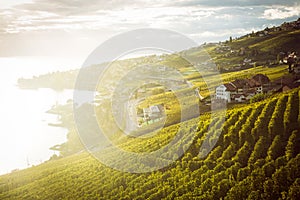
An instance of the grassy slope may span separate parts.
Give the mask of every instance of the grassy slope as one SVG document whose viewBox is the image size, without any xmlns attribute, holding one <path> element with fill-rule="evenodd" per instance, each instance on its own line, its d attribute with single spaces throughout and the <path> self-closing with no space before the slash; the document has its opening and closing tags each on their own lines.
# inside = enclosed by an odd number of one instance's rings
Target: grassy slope
<svg viewBox="0 0 300 200">
<path fill-rule="evenodd" d="M 229 67 L 236 65 L 241 64 L 245 58 L 251 59 L 259 65 L 264 64 L 268 61 L 277 63 L 277 57 L 278 53 L 282 52 L 286 52 L 299 51 L 300 34 L 300 30 L 292 30 L 288 31 L 272 32 L 268 35 L 263 37 L 254 36 L 256 37 L 243 37 L 239 39 L 235 40 L 226 43 L 227 46 L 231 47 L 231 49 L 237 52 L 242 48 L 246 48 L 245 55 L 239 55 L 236 53 L 231 54 L 227 52 L 221 53 L 216 53 L 216 49 L 219 45 L 215 45 L 207 47 L 206 50 L 213 59 L 216 64 L 225 67 Z M 259 53 L 252 55 L 253 50 L 255 50 Z"/>
<path fill-rule="evenodd" d="M 274 49 L 284 51 L 294 51 L 298 50 L 299 46 L 298 45 L 300 41 L 300 30 L 294 30 L 296 31 L 284 32 L 280 32 L 280 34 L 274 34 L 270 36 L 270 37 L 259 42 L 256 42 L 250 45 L 249 44 L 250 48 L 256 48 L 254 47 L 261 49 L 261 50 L 266 52 L 270 52 Z"/>
<path fill-rule="evenodd" d="M 187 137 L 192 131 L 196 131 L 195 142 L 183 157 L 166 169 L 146 174 L 133 174 L 120 172 L 106 167 L 86 153 L 82 153 L 46 163 L 32 168 L 12 173 L 0 177 L 0 199 L 164 199 L 191 199 L 196 196 L 200 199 L 214 199 L 218 198 L 241 199 L 258 195 L 258 199 L 278 198 L 284 195 L 297 195 L 296 188 L 300 186 L 297 181 L 300 177 L 300 161 L 299 146 L 300 132 L 296 133 L 296 138 L 292 140 L 292 129 L 276 132 L 272 129 L 274 121 L 290 127 L 292 122 L 296 122 L 294 129 L 299 130 L 299 88 L 286 94 L 277 95 L 267 100 L 252 105 L 227 111 L 226 123 L 221 128 L 222 134 L 214 150 L 204 160 L 197 157 L 199 147 L 204 139 L 203 135 L 206 131 L 207 117 L 198 123 L 196 118 L 184 124 Z M 124 148 L 139 151 L 146 151 L 160 146 L 169 141 L 176 131 L 176 125 L 167 128 L 149 141 L 127 141 L 122 144 Z M 287 150 L 294 144 L 292 155 Z"/>
</svg>

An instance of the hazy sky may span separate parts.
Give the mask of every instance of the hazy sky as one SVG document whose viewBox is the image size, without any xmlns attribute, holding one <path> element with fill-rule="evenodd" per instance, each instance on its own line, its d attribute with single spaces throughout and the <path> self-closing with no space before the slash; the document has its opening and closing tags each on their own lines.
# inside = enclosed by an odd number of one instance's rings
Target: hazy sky
<svg viewBox="0 0 300 200">
<path fill-rule="evenodd" d="M 187 35 L 200 44 L 206 41 L 217 41 L 226 39 L 230 36 L 238 36 L 269 26 L 278 25 L 285 21 L 291 21 L 300 17 L 300 4 L 295 0 L 222 0 L 218 1 L 214 0 L 112 0 L 43 0 L 2 0 L 0 6 L 0 56 L 56 56 L 80 58 L 86 57 L 94 48 L 113 35 L 138 28 L 164 28 L 174 30 Z"/>
</svg>

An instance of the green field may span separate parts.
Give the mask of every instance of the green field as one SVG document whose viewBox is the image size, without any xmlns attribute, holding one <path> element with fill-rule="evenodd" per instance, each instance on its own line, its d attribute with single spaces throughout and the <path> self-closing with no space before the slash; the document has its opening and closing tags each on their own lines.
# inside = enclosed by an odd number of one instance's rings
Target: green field
<svg viewBox="0 0 300 200">
<path fill-rule="evenodd" d="M 42 164 L 38 166 L 8 174 L 0 177 L 0 199 L 196 199 L 277 199 L 282 198 L 299 199 L 300 177 L 300 142 L 299 88 L 288 93 L 277 95 L 261 102 L 227 111 L 225 123 L 218 125 L 218 118 L 211 130 L 207 130 L 210 122 L 208 116 L 183 122 L 185 138 L 195 133 L 194 143 L 188 148 L 182 147 L 186 153 L 175 162 L 166 168 L 146 174 L 135 174 L 117 171 L 103 165 L 87 153 L 81 153 Z M 163 129 L 153 137 L 148 139 L 126 139 L 119 144 L 121 148 L 138 152 L 152 151 L 164 145 L 175 136 L 179 125 L 174 125 Z M 200 147 L 206 137 L 209 137 L 209 143 L 218 142 L 213 150 L 204 159 L 200 159 L 198 155 Z M 108 151 L 107 157 L 114 157 L 114 151 Z M 167 151 L 162 157 L 169 156 Z M 216 137 L 219 132 L 221 137 Z M 177 145 L 171 148 L 179 148 Z M 149 166 L 138 166 L 145 168 Z"/>
</svg>

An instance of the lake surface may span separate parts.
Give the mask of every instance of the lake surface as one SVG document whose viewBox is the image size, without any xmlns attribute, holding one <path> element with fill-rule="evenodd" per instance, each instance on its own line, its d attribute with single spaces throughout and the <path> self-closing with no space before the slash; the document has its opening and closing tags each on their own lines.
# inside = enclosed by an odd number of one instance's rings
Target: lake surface
<svg viewBox="0 0 300 200">
<path fill-rule="evenodd" d="M 45 113 L 56 103 L 66 103 L 67 99 L 72 99 L 73 95 L 72 90 L 68 90 L 57 92 L 50 89 L 26 90 L 19 89 L 16 85 L 18 78 L 23 77 L 27 78 L 32 76 L 54 71 L 71 69 L 72 67 L 60 68 L 64 63 L 60 60 L 53 60 L 53 58 L 29 58 L 24 57 L 22 58 L 0 58 L 0 122 L 1 126 L 0 133 L 0 174 L 7 173 L 15 169 L 22 169 L 30 166 L 39 164 L 49 159 L 55 152 L 48 149 L 56 144 L 60 144 L 66 141 L 67 130 L 63 128 L 48 126 L 48 123 L 54 123 L 58 122 L 58 116 Z"/>
</svg>

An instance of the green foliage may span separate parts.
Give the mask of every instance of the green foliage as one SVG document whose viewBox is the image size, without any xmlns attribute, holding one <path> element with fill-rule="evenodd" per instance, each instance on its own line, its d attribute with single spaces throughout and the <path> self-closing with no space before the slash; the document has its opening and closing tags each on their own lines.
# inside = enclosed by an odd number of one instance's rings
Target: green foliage
<svg viewBox="0 0 300 200">
<path fill-rule="evenodd" d="M 297 91 L 293 91 L 289 96 L 289 97 L 285 114 L 284 115 L 284 125 L 285 133 L 288 134 L 284 136 L 287 137 L 288 137 L 292 131 L 297 129 L 298 127 L 299 129 L 299 124 L 297 118 L 299 114 L 299 104 L 300 106 L 299 100 L 299 96 Z"/>
<path fill-rule="evenodd" d="M 263 100 L 268 96 L 266 94 L 260 93 L 261 94 L 257 94 L 250 99 L 250 103 L 253 103 L 258 102 Z"/>
<path fill-rule="evenodd" d="M 244 142 L 246 143 L 238 150 L 236 156 L 232 159 L 235 161 L 239 162 L 241 165 L 243 167 L 247 165 L 249 156 L 250 156 L 251 150 L 251 148 L 248 142 Z"/>
<path fill-rule="evenodd" d="M 268 154 L 267 159 L 268 160 L 275 160 L 283 153 L 283 149 L 284 147 L 281 140 L 282 139 L 280 135 L 276 135 L 267 153 Z"/>
<path fill-rule="evenodd" d="M 179 133 L 186 139 L 191 137 L 192 133 L 196 133 L 193 144 L 188 148 L 179 144 L 170 148 L 186 150 L 184 156 L 172 155 L 179 159 L 171 165 L 160 170 L 144 174 L 134 174 L 117 171 L 103 165 L 87 153 L 83 152 L 57 159 L 52 160 L 35 167 L 0 176 L 0 199 L 119 199 L 234 199 L 299 199 L 300 181 L 299 129 L 295 129 L 291 133 L 287 133 L 291 129 L 283 128 L 278 131 L 270 125 L 275 123 L 284 124 L 295 123 L 298 119 L 299 113 L 295 106 L 290 106 L 290 102 L 295 102 L 300 89 L 296 89 L 288 93 L 279 95 L 254 104 L 228 110 L 225 123 L 221 125 L 220 120 L 216 119 L 212 130 L 208 129 L 210 122 L 209 116 L 201 116 L 201 121 L 194 119 L 182 123 L 183 130 Z M 119 147 L 127 150 L 138 152 L 147 152 L 165 145 L 176 135 L 179 125 L 173 125 L 162 129 L 154 136 L 148 139 L 129 138 L 121 140 Z M 200 159 L 197 154 L 200 147 L 208 133 L 214 140 L 217 133 L 221 133 L 214 149 L 205 158 Z M 167 151 L 161 155 L 162 159 L 171 158 Z M 108 151 L 106 156 L 113 156 L 113 152 Z"/>
<path fill-rule="evenodd" d="M 266 125 L 270 123 L 269 122 L 272 116 L 274 109 L 275 106 L 278 99 L 274 98 L 266 105 L 265 105 L 260 114 L 255 122 L 253 129 L 251 131 L 252 136 L 254 141 L 256 142 L 259 138 L 259 136 L 267 135 L 268 131 L 268 126 Z"/>
<path fill-rule="evenodd" d="M 293 132 L 289 138 L 286 148 L 286 158 L 289 160 L 297 155 L 300 151 L 300 135 L 298 131 L 297 130 L 293 131 Z"/>
<path fill-rule="evenodd" d="M 266 147 L 268 143 L 267 139 L 263 136 L 260 136 L 260 138 L 256 144 L 255 145 L 253 150 L 251 154 L 248 162 L 252 164 L 254 164 L 254 162 L 261 158 L 264 158 L 266 155 Z"/>
<path fill-rule="evenodd" d="M 288 96 L 282 96 L 278 101 L 275 108 L 271 119 L 268 126 L 269 136 L 271 140 L 277 135 L 282 135 L 283 137 L 284 129 L 283 117 L 285 113 L 286 105 L 288 98 Z"/>
<path fill-rule="evenodd" d="M 294 181 L 293 185 L 289 188 L 288 194 L 288 198 L 291 199 L 300 199 L 300 178 L 298 178 Z"/>
</svg>

